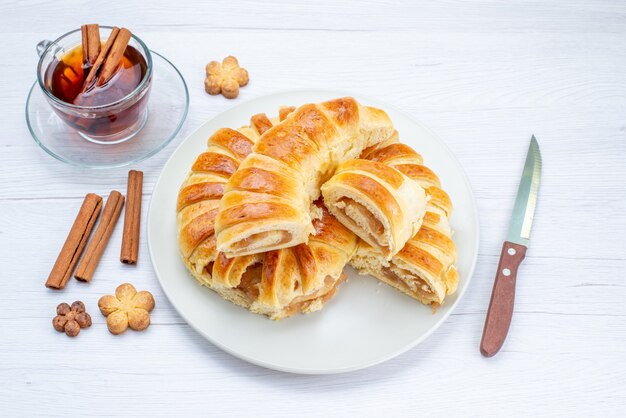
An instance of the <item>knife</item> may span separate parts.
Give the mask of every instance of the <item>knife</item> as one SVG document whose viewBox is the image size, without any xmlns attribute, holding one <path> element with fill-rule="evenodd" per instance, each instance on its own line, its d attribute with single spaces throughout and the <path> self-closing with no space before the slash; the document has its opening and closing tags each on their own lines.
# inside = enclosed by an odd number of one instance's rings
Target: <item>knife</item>
<svg viewBox="0 0 626 418">
<path fill-rule="evenodd" d="M 528 245 L 536 204 L 542 168 L 542 161 L 538 143 L 534 135 L 531 139 L 509 227 L 507 239 L 503 245 L 484 327 L 480 348 L 482 355 L 488 357 L 495 355 L 501 348 L 508 332 L 513 312 L 516 278 L 518 269 L 525 256 Z"/>
</svg>

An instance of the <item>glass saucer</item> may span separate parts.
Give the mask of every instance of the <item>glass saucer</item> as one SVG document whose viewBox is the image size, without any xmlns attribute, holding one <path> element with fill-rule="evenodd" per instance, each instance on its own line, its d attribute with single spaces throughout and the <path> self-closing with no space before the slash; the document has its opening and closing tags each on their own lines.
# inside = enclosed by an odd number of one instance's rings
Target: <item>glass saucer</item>
<svg viewBox="0 0 626 418">
<path fill-rule="evenodd" d="M 153 78 L 149 101 L 147 107 L 147 119 L 143 128 L 129 140 L 115 144 L 101 144 L 88 141 L 68 126 L 56 115 L 36 82 L 32 86 L 27 99 L 26 108 L 26 121 L 33 138 L 42 149 L 57 159 L 72 165 L 96 169 L 120 167 L 141 161 L 155 154 L 162 149 L 177 135 L 188 113 L 189 95 L 186 84 L 181 74 L 173 64 L 158 53 L 151 51 L 153 59 Z"/>
</svg>

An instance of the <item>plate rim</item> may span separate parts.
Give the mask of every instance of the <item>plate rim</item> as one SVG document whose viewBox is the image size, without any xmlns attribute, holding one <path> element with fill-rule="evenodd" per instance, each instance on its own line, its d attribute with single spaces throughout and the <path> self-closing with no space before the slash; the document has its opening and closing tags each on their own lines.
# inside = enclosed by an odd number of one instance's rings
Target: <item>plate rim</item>
<svg viewBox="0 0 626 418">
<path fill-rule="evenodd" d="M 433 334 L 453 313 L 464 296 L 472 280 L 477 262 L 480 242 L 480 228 L 477 203 L 473 189 L 466 170 L 445 142 L 428 127 L 404 111 L 380 99 L 359 93 L 336 89 L 300 88 L 296 89 L 284 89 L 248 99 L 217 113 L 203 122 L 180 142 L 164 164 L 154 185 L 150 200 L 147 219 L 147 237 L 150 260 L 160 286 L 164 293 L 175 310 L 191 328 L 212 344 L 227 353 L 246 362 L 269 369 L 288 373 L 310 375 L 324 375 L 345 373 L 360 370 L 378 365 L 405 353 L 420 344 Z M 426 131 L 441 144 L 450 158 L 455 162 L 459 169 L 472 203 L 471 211 L 475 221 L 475 233 L 474 244 L 476 250 L 467 274 L 466 283 L 459 291 L 455 300 L 450 307 L 429 330 L 409 343 L 373 361 L 367 360 L 362 363 L 328 369 L 288 367 L 257 359 L 238 352 L 213 338 L 187 317 L 173 302 L 155 264 L 151 234 L 151 229 L 155 191 L 162 179 L 166 168 L 182 146 L 192 137 L 196 135 L 206 125 L 224 113 L 235 110 L 246 105 L 251 102 L 264 100 L 271 97 L 298 94 L 331 95 L 328 97 L 358 97 L 360 101 L 384 104 L 385 109 L 390 109 L 406 118 Z"/>
</svg>

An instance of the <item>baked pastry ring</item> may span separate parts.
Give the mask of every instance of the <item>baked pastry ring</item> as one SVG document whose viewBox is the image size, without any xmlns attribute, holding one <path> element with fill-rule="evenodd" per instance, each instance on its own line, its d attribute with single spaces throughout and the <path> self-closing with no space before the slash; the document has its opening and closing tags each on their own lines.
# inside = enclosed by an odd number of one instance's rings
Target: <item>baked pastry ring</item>
<svg viewBox="0 0 626 418">
<path fill-rule="evenodd" d="M 307 104 L 298 108 L 277 125 L 269 129 L 254 145 L 253 152 L 243 160 L 236 175 L 227 182 L 215 224 L 215 233 L 218 250 L 229 256 L 249 255 L 293 246 L 307 242 L 310 234 L 314 233 L 313 219 L 319 216 L 319 211 L 312 204 L 320 195 L 320 185 L 330 177 L 341 162 L 356 158 L 366 148 L 377 144 L 391 136 L 395 130 L 387 114 L 382 110 L 360 105 L 354 98 L 341 98 L 318 104 Z"/>
<path fill-rule="evenodd" d="M 429 304 L 436 307 L 443 303 L 445 296 L 455 292 L 458 282 L 458 273 L 455 265 L 456 259 L 456 248 L 453 241 L 449 218 L 452 212 L 452 204 L 446 192 L 441 189 L 440 180 L 434 172 L 424 165 L 422 157 L 409 146 L 399 143 L 395 143 L 365 151 L 360 157 L 368 160 L 383 163 L 393 167 L 418 183 L 424 188 L 427 196 L 426 211 L 421 228 L 389 262 L 382 253 L 363 241 L 359 242 L 355 254 L 349 263 L 362 274 L 370 274 L 425 304 Z"/>
<path fill-rule="evenodd" d="M 357 237 L 330 215 L 319 201 L 315 203 L 319 218 L 313 221 L 314 235 L 308 243 L 289 248 L 248 256 L 228 258 L 223 254 L 218 254 L 215 245 L 214 222 L 219 202 L 226 182 L 236 171 L 241 161 L 250 153 L 255 142 L 261 134 L 288 115 L 294 108 L 282 108 L 278 119 L 269 120 L 264 114 L 252 116 L 251 125 L 236 129 L 220 129 L 208 139 L 208 150 L 199 155 L 179 192 L 177 208 L 178 242 L 183 261 L 194 277 L 202 284 L 214 290 L 224 298 L 258 313 L 267 315 L 273 319 L 279 319 L 301 312 L 305 313 L 319 310 L 333 295 L 337 286 L 344 278 L 343 269 L 356 247 Z"/>
<path fill-rule="evenodd" d="M 298 312 L 309 312 L 320 309 L 332 296 L 344 276 L 342 270 L 348 261 L 363 274 L 370 274 L 424 303 L 437 306 L 457 287 L 456 252 L 448 219 L 453 208 L 448 195 L 441 189 L 438 177 L 422 163 L 422 157 L 409 147 L 399 143 L 392 127 L 388 138 L 380 139 L 387 128 L 377 128 L 370 138 L 351 150 L 364 149 L 359 160 L 342 164 L 335 159 L 334 167 L 339 166 L 338 176 L 348 173 L 375 178 L 384 183 L 404 184 L 409 178 L 423 188 L 427 199 L 421 227 L 395 255 L 389 260 L 392 248 L 387 253 L 363 241 L 358 242 L 355 234 L 331 215 L 320 199 L 300 212 L 311 219 L 308 243 L 259 253 L 230 257 L 216 250 L 215 222 L 225 190 L 236 191 L 226 207 L 241 198 L 239 205 L 259 209 L 259 205 L 245 199 L 255 195 L 265 204 L 275 199 L 282 204 L 291 201 L 281 193 L 304 190 L 304 179 L 284 161 L 291 153 L 274 160 L 263 153 L 252 152 L 261 135 L 273 128 L 281 132 L 279 122 L 286 120 L 294 108 L 282 108 L 279 118 L 270 120 L 263 114 L 252 116 L 251 125 L 237 129 L 220 129 L 208 140 L 208 149 L 198 157 L 179 192 L 177 214 L 179 246 L 184 263 L 198 281 L 214 290 L 226 299 L 274 319 L 284 318 Z M 250 235 L 241 243 L 251 242 L 263 247 L 270 247 L 276 243 L 271 224 L 265 236 Z M 342 104 L 306 105 L 311 113 L 330 120 L 321 106 L 350 107 L 351 99 L 338 99 L 347 101 Z M 247 213 L 254 222 L 270 224 L 273 217 L 284 220 L 284 212 L 266 214 L 264 218 L 253 210 Z M 320 149 L 307 132 L 312 126 L 304 123 L 301 115 L 300 139 L 305 138 L 312 150 Z M 388 236 L 393 236 L 396 248 L 401 246 L 401 233 L 410 230 L 393 227 L 390 222 Z M 318 183 L 331 176 L 331 162 L 321 167 Z M 302 154 L 302 167 L 310 159 L 316 160 L 320 155 L 317 151 L 310 155 Z M 405 194 L 392 187 L 394 199 L 403 199 Z M 362 189 L 362 199 L 378 199 Z M 400 174 L 402 183 L 388 179 L 387 171 L 397 180 Z M 402 201 L 397 207 L 418 207 Z M 309 199 L 320 194 L 311 191 L 306 192 Z M 386 202 L 378 201 L 381 212 Z M 228 189 L 229 179 L 236 188 Z M 326 196 L 331 200 L 336 199 L 331 193 Z M 293 142 L 284 151 L 292 150 Z M 392 215 L 387 215 L 393 221 L 398 220 Z M 280 148 L 280 140 L 274 145 Z"/>
</svg>

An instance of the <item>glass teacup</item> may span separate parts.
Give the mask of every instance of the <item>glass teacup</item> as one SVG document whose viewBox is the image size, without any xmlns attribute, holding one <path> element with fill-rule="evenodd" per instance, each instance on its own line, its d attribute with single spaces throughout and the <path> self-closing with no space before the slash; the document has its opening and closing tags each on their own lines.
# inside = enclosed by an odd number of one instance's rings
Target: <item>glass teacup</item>
<svg viewBox="0 0 626 418">
<path fill-rule="evenodd" d="M 54 41 L 42 41 L 36 46 L 40 57 L 37 72 L 39 85 L 56 114 L 82 137 L 92 142 L 106 144 L 120 143 L 131 138 L 142 129 L 148 119 L 147 104 L 151 85 L 153 68 L 151 53 L 142 40 L 133 34 L 124 53 L 124 76 L 114 76 L 103 88 L 83 92 L 80 88 L 88 70 L 82 67 L 81 29 L 77 29 L 63 35 Z M 100 35 L 103 42 L 107 39 L 113 27 L 100 26 Z"/>
</svg>

